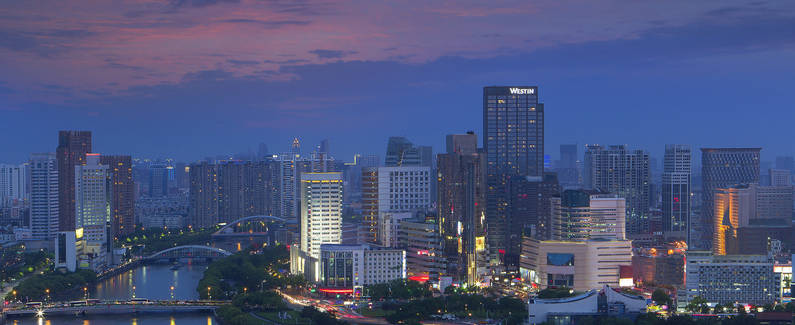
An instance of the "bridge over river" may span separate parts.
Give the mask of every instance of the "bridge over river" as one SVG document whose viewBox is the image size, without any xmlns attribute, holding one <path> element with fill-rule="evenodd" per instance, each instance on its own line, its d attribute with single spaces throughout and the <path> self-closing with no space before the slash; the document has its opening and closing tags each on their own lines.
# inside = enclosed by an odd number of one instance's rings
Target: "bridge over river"
<svg viewBox="0 0 795 325">
<path fill-rule="evenodd" d="M 19 306 L 15 308 L 6 308 L 3 312 L 3 317 L 7 319 L 29 317 L 40 317 L 60 315 L 67 316 L 75 315 L 79 316 L 92 315 L 107 315 L 155 313 L 187 313 L 212 312 L 217 308 L 224 304 L 228 303 L 228 301 L 175 301 L 169 300 L 167 301 L 105 301 L 92 304 L 74 305 L 74 303 L 53 304 L 42 306 Z"/>
</svg>

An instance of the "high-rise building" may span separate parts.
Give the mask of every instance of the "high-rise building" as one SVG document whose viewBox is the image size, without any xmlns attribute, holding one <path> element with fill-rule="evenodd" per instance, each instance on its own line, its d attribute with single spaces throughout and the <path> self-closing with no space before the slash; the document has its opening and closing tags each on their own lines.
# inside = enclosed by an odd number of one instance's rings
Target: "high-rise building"
<svg viewBox="0 0 795 325">
<path fill-rule="evenodd" d="M 605 148 L 599 145 L 587 145 L 584 160 L 584 180 L 586 188 L 598 190 L 602 192 L 615 194 L 626 200 L 626 215 L 627 221 L 626 230 L 628 234 L 647 234 L 649 230 L 649 194 L 650 188 L 649 157 L 648 153 L 642 150 L 630 150 L 624 145 L 612 145 Z"/>
<path fill-rule="evenodd" d="M 28 170 L 28 166 L 25 164 L 16 165 L 4 164 L 0 164 L 0 207 L 11 206 L 13 202 L 23 202 L 28 199 L 28 183 L 27 185 L 28 178 L 27 174 Z"/>
<path fill-rule="evenodd" d="M 686 239 L 689 243 L 690 215 L 691 171 L 691 148 L 687 145 L 666 145 L 664 159 L 662 179 L 662 222 L 663 232 L 667 238 Z"/>
<path fill-rule="evenodd" d="M 31 155 L 30 162 L 30 226 L 33 239 L 45 240 L 53 238 L 58 231 L 59 225 L 58 183 L 59 183 L 57 159 L 55 153 L 37 153 Z"/>
<path fill-rule="evenodd" d="M 56 152 L 58 163 L 59 187 L 59 231 L 71 231 L 75 230 L 76 221 L 75 216 L 76 211 L 75 206 L 75 166 L 77 166 L 85 164 L 85 155 L 92 151 L 92 137 L 90 131 L 59 131 L 59 142 Z"/>
<path fill-rule="evenodd" d="M 189 225 L 197 228 L 211 226 L 217 224 L 218 208 L 218 165 L 203 162 L 190 165 L 189 177 L 190 181 L 190 190 L 189 199 L 190 205 L 189 212 L 190 218 Z"/>
<path fill-rule="evenodd" d="M 478 269 L 484 269 L 488 261 L 485 249 L 485 186 L 483 158 L 477 147 L 477 138 L 474 133 L 447 135 L 447 153 L 437 155 L 438 179 L 438 209 L 437 214 L 440 225 L 441 236 L 444 241 L 444 253 L 447 260 L 447 274 L 453 276 L 455 280 L 471 285 L 476 283 L 479 275 Z"/>
<path fill-rule="evenodd" d="M 544 105 L 538 101 L 538 86 L 515 86 L 501 87 L 484 87 L 483 100 L 483 110 L 484 150 L 486 157 L 486 205 L 487 239 L 491 256 L 497 257 L 500 250 L 504 251 L 508 243 L 508 227 L 509 179 L 513 176 L 543 176 L 544 166 Z"/>
<path fill-rule="evenodd" d="M 385 162 L 385 166 L 389 167 L 400 166 L 421 166 L 432 167 L 433 162 L 432 149 L 430 146 L 415 146 L 414 144 L 404 137 L 390 137 L 388 141 Z"/>
<path fill-rule="evenodd" d="M 691 231 L 691 246 L 700 249 L 711 249 L 714 229 L 713 222 L 715 218 L 715 190 L 722 188 L 727 188 L 734 185 L 743 184 L 759 183 L 760 177 L 760 154 L 761 148 L 701 148 L 702 154 L 702 206 L 698 230 Z M 695 227 L 695 221 L 690 223 Z M 702 237 L 697 239 L 694 235 Z"/>
<path fill-rule="evenodd" d="M 446 270 L 442 244 L 442 238 L 440 237 L 439 226 L 438 222 L 429 222 L 425 220 L 404 220 L 400 222 L 398 230 L 399 244 L 398 246 L 406 251 L 406 268 L 408 276 L 436 276 L 444 274 Z"/>
<path fill-rule="evenodd" d="M 792 175 L 791 171 L 782 169 L 769 169 L 770 182 L 770 186 L 792 186 Z"/>
<path fill-rule="evenodd" d="M 300 189 L 301 197 L 301 210 L 300 227 L 301 235 L 300 248 L 303 253 L 314 259 L 320 259 L 321 244 L 340 244 L 342 231 L 342 199 L 343 193 L 342 174 L 337 172 L 329 173 L 302 173 Z"/>
<path fill-rule="evenodd" d="M 508 238 L 508 245 L 505 250 L 505 261 L 508 266 L 518 266 L 521 250 L 522 236 L 531 235 L 541 239 L 547 239 L 550 235 L 550 227 L 553 210 L 552 198 L 560 196 L 560 187 L 556 173 L 546 172 L 543 177 L 529 176 L 514 176 L 509 179 L 509 189 L 508 228 L 507 232 Z"/>
<path fill-rule="evenodd" d="M 553 216 L 551 222 L 551 235 L 550 240 L 567 241 L 581 241 L 594 239 L 603 240 L 625 240 L 625 199 L 613 194 L 606 194 L 583 190 L 564 190 L 560 197 L 552 199 Z"/>
<path fill-rule="evenodd" d="M 793 188 L 789 186 L 776 187 L 753 184 L 741 184 L 715 190 L 714 196 L 715 218 L 713 222 L 714 229 L 712 250 L 715 255 L 766 254 L 768 250 L 768 240 L 773 239 L 789 242 L 789 230 L 792 226 L 791 219 L 793 212 Z M 784 233 L 779 238 L 769 238 L 771 233 Z M 779 231 L 770 228 L 784 228 Z"/>
<path fill-rule="evenodd" d="M 232 161 L 215 164 L 201 163 L 190 166 L 191 187 L 190 194 L 190 204 L 191 226 L 205 227 L 224 222 L 231 222 L 245 217 L 257 215 L 272 215 L 272 178 L 273 173 L 272 169 L 277 164 L 266 161 L 244 162 Z"/>
<path fill-rule="evenodd" d="M 392 213 L 415 212 L 425 212 L 431 205 L 431 173 L 429 167 L 419 166 L 398 166 L 394 167 L 385 167 L 363 168 L 362 175 L 362 208 L 363 224 L 369 228 L 366 242 L 382 243 L 379 233 L 379 229 L 383 229 L 381 220 L 388 214 Z"/>
<path fill-rule="evenodd" d="M 135 214 L 134 183 L 132 175 L 132 160 L 130 156 L 122 155 L 108 155 L 101 157 L 100 161 L 102 165 L 108 166 L 108 175 L 110 179 L 111 186 L 110 190 L 111 204 L 111 217 L 112 231 L 114 236 L 119 236 L 132 233 L 135 229 Z"/>
<path fill-rule="evenodd" d="M 576 188 L 580 187 L 580 179 L 579 170 L 577 166 L 578 154 L 578 146 L 575 144 L 560 144 L 560 160 L 558 166 L 555 167 L 558 174 L 558 178 L 561 187 L 565 189 L 572 188 Z"/>
<path fill-rule="evenodd" d="M 87 255 L 92 264 L 94 269 L 101 265 L 107 264 L 108 251 L 112 248 L 112 234 L 108 234 L 111 221 L 111 187 L 108 166 L 100 164 L 100 155 L 96 153 L 86 153 L 85 164 L 74 166 L 75 198 L 75 228 L 79 239 L 81 236 L 84 243 L 82 254 Z"/>
<path fill-rule="evenodd" d="M 166 165 L 158 164 L 149 167 L 149 197 L 162 197 L 168 195 L 168 170 Z"/>
<path fill-rule="evenodd" d="M 290 151 L 279 155 L 274 155 L 271 159 L 279 166 L 274 171 L 272 178 L 275 185 L 274 200 L 274 212 L 283 218 L 296 220 L 299 214 L 300 200 L 298 189 L 301 174 L 309 172 L 316 173 L 332 172 L 336 171 L 336 163 L 333 157 L 329 156 L 327 152 L 314 151 L 307 155 L 301 155 L 300 150 L 300 144 L 296 137 Z"/>
</svg>

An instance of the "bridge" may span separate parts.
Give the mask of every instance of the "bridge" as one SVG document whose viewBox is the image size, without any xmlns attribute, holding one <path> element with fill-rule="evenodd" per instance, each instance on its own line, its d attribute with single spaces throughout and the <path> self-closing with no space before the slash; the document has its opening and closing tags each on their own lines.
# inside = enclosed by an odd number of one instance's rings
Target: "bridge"
<svg viewBox="0 0 795 325">
<path fill-rule="evenodd" d="M 286 235 L 287 233 L 285 225 L 287 220 L 278 217 L 270 216 L 248 216 L 228 223 L 216 231 L 211 236 L 214 246 L 221 247 L 230 251 L 239 251 L 251 246 L 273 245 L 274 244 L 288 241 Z"/>
<path fill-rule="evenodd" d="M 223 249 L 208 246 L 196 245 L 185 245 L 183 246 L 177 246 L 163 250 L 142 258 L 145 261 L 151 261 L 164 259 L 173 260 L 181 258 L 194 258 L 215 259 L 225 257 L 233 254 Z"/>
<path fill-rule="evenodd" d="M 212 312 L 219 307 L 229 302 L 223 301 L 147 301 L 106 301 L 85 305 L 73 306 L 68 303 L 56 304 L 34 307 L 23 306 L 16 308 L 7 308 L 3 313 L 4 318 L 38 317 L 42 317 L 48 315 L 92 315 L 115 314 L 158 313 L 183 313 Z"/>
</svg>

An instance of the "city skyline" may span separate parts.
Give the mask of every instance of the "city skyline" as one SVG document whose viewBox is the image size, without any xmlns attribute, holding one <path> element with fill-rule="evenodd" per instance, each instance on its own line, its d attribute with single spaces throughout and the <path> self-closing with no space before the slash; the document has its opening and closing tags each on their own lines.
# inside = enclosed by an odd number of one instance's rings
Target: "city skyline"
<svg viewBox="0 0 795 325">
<path fill-rule="evenodd" d="M 442 152 L 444 134 L 471 131 L 482 136 L 479 98 L 483 86 L 521 84 L 536 85 L 547 106 L 546 145 L 550 149 L 566 143 L 630 144 L 661 158 L 665 143 L 689 144 L 693 147 L 763 147 L 763 161 L 795 152 L 786 141 L 793 112 L 784 108 L 795 99 L 786 85 L 795 67 L 791 62 L 792 44 L 793 4 L 740 1 L 690 4 L 686 7 L 663 3 L 630 5 L 607 2 L 594 6 L 562 6 L 546 3 L 463 3 L 452 9 L 435 4 L 390 7 L 391 15 L 353 19 L 361 12 L 385 13 L 379 4 L 359 5 L 302 3 L 261 5 L 247 1 L 185 1 L 168 3 L 146 2 L 113 7 L 86 2 L 75 6 L 59 4 L 45 10 L 32 2 L 17 6 L 0 5 L 2 33 L 0 69 L 9 72 L 0 78 L 0 120 L 5 121 L 0 136 L 12 139 L 0 158 L 4 162 L 26 161 L 30 152 L 51 152 L 50 134 L 38 130 L 90 130 L 97 135 L 96 151 L 103 153 L 193 161 L 209 156 L 256 150 L 258 142 L 266 142 L 273 151 L 286 150 L 293 136 L 312 144 L 328 137 L 338 158 L 344 159 L 356 153 L 381 153 L 389 136 L 406 136 L 416 144 L 429 145 Z M 660 138 L 669 125 L 677 125 L 678 132 Z M 322 36 L 293 42 L 297 34 Z M 400 27 L 406 15 L 416 24 Z M 751 102 L 756 114 L 742 114 Z M 86 19 L 94 14 L 107 19 Z M 558 150 L 546 150 L 554 158 Z"/>
</svg>

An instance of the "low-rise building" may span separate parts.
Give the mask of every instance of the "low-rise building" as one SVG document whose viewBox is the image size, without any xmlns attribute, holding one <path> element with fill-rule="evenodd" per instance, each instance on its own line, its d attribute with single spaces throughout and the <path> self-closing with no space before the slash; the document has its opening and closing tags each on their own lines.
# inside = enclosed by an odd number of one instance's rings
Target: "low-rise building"
<svg viewBox="0 0 795 325">
<path fill-rule="evenodd" d="M 404 279 L 406 275 L 406 256 L 405 251 L 397 249 L 390 249 L 367 244 L 353 245 L 329 244 L 321 244 L 320 261 L 321 274 L 319 283 L 321 287 L 320 291 L 332 290 L 328 292 L 346 293 L 355 291 L 359 292 L 364 286 L 387 282 L 397 279 Z M 343 288 L 347 291 L 339 291 Z"/>
<path fill-rule="evenodd" d="M 618 292 L 609 286 L 604 285 L 601 290 L 590 290 L 582 294 L 573 297 L 553 299 L 545 299 L 531 298 L 528 303 L 529 324 L 578 324 L 580 319 L 587 317 L 594 317 L 605 316 L 634 318 L 641 314 L 646 312 L 647 303 L 643 297 L 630 295 Z"/>
<path fill-rule="evenodd" d="M 523 239 L 522 252 L 520 259 L 520 272 L 523 278 L 537 285 L 541 288 L 556 287 L 565 287 L 572 288 L 578 291 L 584 291 L 599 288 L 605 285 L 619 287 L 620 273 L 621 266 L 630 266 L 632 262 L 632 252 L 631 241 L 623 240 L 598 239 L 583 241 L 541 241 L 528 236 Z"/>
<path fill-rule="evenodd" d="M 774 271 L 774 261 L 766 255 L 714 255 L 708 251 L 688 251 L 686 257 L 686 283 L 684 295 L 680 295 L 679 303 L 680 307 L 697 296 L 704 298 L 708 303 L 715 304 L 737 303 L 761 305 L 781 300 L 776 288 L 781 286 Z"/>
</svg>

